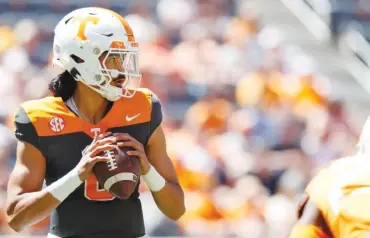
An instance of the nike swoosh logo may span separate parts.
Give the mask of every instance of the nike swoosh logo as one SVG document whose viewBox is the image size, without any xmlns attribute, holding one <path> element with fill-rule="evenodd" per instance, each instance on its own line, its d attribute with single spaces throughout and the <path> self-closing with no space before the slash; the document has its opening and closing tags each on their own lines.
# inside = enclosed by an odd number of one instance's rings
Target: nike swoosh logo
<svg viewBox="0 0 370 238">
<path fill-rule="evenodd" d="M 133 120 L 138 117 L 141 113 L 139 113 L 135 115 L 131 117 L 130 118 L 127 114 L 126 116 L 126 119 L 128 122 Z"/>
</svg>

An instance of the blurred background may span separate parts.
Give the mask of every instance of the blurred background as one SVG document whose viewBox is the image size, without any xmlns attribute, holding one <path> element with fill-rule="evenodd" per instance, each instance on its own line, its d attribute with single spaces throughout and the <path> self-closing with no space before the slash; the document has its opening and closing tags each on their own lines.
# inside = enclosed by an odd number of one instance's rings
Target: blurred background
<svg viewBox="0 0 370 238">
<path fill-rule="evenodd" d="M 370 1 L 364 0 L 131 0 L 0 0 L 0 225 L 0 235 L 16 236 L 3 219 L 7 180 L 15 161 L 15 142 L 11 117 L 15 109 L 23 101 L 42 97 L 49 94 L 47 87 L 49 81 L 59 73 L 50 64 L 54 26 L 65 14 L 77 8 L 89 6 L 100 6 L 112 9 L 123 15 L 131 25 L 141 48 L 140 64 L 143 75 L 142 86 L 152 89 L 162 101 L 165 119 L 163 124 L 167 136 L 168 150 L 186 194 L 187 213 L 177 222 L 167 220 L 156 207 L 145 185 L 140 188 L 148 234 L 155 236 L 243 237 L 254 238 L 286 238 L 296 219 L 296 207 L 309 180 L 320 168 L 338 157 L 353 154 L 362 127 L 370 111 L 370 70 Z M 48 218 L 23 232 L 26 237 L 46 235 L 48 228 Z"/>
</svg>

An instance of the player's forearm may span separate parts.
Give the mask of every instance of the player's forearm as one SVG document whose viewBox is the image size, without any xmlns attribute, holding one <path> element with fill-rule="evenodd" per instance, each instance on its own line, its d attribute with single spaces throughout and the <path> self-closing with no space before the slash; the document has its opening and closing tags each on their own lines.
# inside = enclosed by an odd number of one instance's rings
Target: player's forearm
<svg viewBox="0 0 370 238">
<path fill-rule="evenodd" d="M 21 195 L 8 207 L 7 212 L 7 218 L 9 226 L 13 229 L 18 232 L 22 230 L 28 226 L 33 224 L 43 219 L 49 215 L 60 203 L 60 201 L 56 199 L 49 193 L 45 190 L 31 193 L 26 193 Z"/>
<path fill-rule="evenodd" d="M 168 217 L 173 220 L 178 220 L 185 212 L 184 198 L 184 194 L 180 186 L 177 184 L 169 182 L 166 182 L 166 185 L 160 190 L 156 192 L 152 192 L 155 201 L 159 209 Z"/>
<path fill-rule="evenodd" d="M 9 226 L 13 228 L 15 231 L 19 231 L 23 229 L 29 225 L 33 224 L 41 220 L 47 216 L 77 188 L 81 185 L 82 181 L 80 179 L 76 168 L 72 170 L 64 176 L 47 187 L 39 192 L 25 193 L 16 197 L 13 201 L 7 208 L 7 218 Z"/>
<path fill-rule="evenodd" d="M 159 209 L 168 217 L 173 220 L 178 220 L 185 212 L 184 198 L 184 194 L 182 189 L 179 184 L 167 181 L 159 174 L 153 166 L 151 166 L 148 173 L 142 176 L 144 180 L 152 192 L 155 201 Z"/>
</svg>

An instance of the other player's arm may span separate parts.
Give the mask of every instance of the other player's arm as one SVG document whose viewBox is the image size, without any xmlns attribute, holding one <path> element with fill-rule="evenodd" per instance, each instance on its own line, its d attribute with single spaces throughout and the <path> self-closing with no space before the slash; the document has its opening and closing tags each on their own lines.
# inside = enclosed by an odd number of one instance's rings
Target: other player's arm
<svg viewBox="0 0 370 238">
<path fill-rule="evenodd" d="M 327 238 L 331 237 L 331 233 L 319 209 L 313 201 L 309 199 L 306 194 L 306 199 L 300 207 L 298 213 L 299 218 L 292 230 L 289 238 Z"/>
</svg>

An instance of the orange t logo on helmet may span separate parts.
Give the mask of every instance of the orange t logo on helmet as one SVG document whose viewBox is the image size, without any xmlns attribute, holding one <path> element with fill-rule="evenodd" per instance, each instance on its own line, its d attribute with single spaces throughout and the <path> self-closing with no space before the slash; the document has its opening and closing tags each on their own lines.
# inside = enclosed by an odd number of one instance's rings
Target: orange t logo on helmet
<svg viewBox="0 0 370 238">
<path fill-rule="evenodd" d="M 77 35 L 75 36 L 82 40 L 87 40 L 87 37 L 85 35 L 85 31 L 86 25 L 89 21 L 90 22 L 96 25 L 98 23 L 99 19 L 98 17 L 92 16 L 89 16 L 85 17 L 75 17 L 72 22 L 74 23 L 76 22 L 80 23 Z"/>
</svg>

